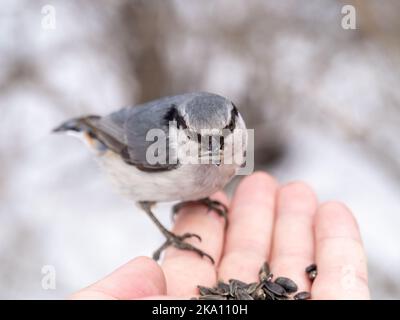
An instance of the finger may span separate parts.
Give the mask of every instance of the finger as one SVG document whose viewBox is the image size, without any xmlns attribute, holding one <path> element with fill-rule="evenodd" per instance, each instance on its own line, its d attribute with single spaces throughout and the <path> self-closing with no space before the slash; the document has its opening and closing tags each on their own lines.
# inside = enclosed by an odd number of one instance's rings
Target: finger
<svg viewBox="0 0 400 320">
<path fill-rule="evenodd" d="M 343 205 L 334 202 L 330 202 L 321 206 L 318 210 L 315 221 L 316 255 L 316 261 L 318 268 L 318 275 L 313 284 L 312 289 L 312 297 L 315 299 L 367 299 L 370 297 L 367 282 L 367 269 L 366 258 L 357 224 L 351 212 Z"/>
<path fill-rule="evenodd" d="M 216 283 L 216 270 L 214 266 L 207 257 L 201 257 L 197 254 L 193 252 L 170 247 L 166 251 L 165 258 L 162 265 L 166 278 L 168 295 L 183 296 L 192 296 L 198 294 L 197 289 L 197 285 L 212 286 Z M 189 243 L 208 254 L 214 259 L 216 266 L 219 262 L 223 244 L 225 223 L 224 218 L 220 216 L 215 212 L 207 208 L 202 204 L 193 204 L 183 207 L 178 215 L 173 231 L 177 235 L 188 233 L 194 233 L 200 235 L 202 242 L 195 238 L 186 239 L 185 242 Z M 228 206 L 228 201 L 226 196 L 221 192 L 219 192 L 211 198 L 223 203 Z"/>
<path fill-rule="evenodd" d="M 125 264 L 103 279 L 88 287 L 72 295 L 69 299 L 132 299 L 143 298 L 147 296 L 163 295 L 166 294 L 166 284 L 163 272 L 158 264 L 152 259 L 145 257 L 138 257 Z"/>
<path fill-rule="evenodd" d="M 257 172 L 243 179 L 236 191 L 232 201 L 229 216 L 229 226 L 227 232 L 223 256 L 220 264 L 218 277 L 222 280 L 226 281 L 233 278 L 249 282 L 258 280 L 258 272 L 261 266 L 268 256 L 271 242 L 276 189 L 277 189 L 277 184 L 274 179 L 265 173 Z"/>
<path fill-rule="evenodd" d="M 317 200 L 315 194 L 307 185 L 298 182 L 288 184 L 284 186 L 279 190 L 277 200 L 277 208 L 276 212 L 271 261 L 271 269 L 276 277 L 283 276 L 292 279 L 298 286 L 298 291 L 310 291 L 310 282 L 305 273 L 305 268 L 314 262 L 314 245 L 313 222 L 317 207 Z"/>
</svg>

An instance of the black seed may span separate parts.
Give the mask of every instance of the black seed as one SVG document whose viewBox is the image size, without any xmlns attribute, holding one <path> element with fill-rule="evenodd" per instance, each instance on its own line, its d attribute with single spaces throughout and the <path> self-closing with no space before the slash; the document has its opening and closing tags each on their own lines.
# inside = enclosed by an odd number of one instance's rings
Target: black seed
<svg viewBox="0 0 400 320">
<path fill-rule="evenodd" d="M 231 296 L 235 296 L 237 287 L 237 283 L 231 279 L 230 281 L 229 279 L 229 291 Z"/>
<path fill-rule="evenodd" d="M 245 289 L 247 286 L 247 284 L 239 280 L 234 279 L 230 279 L 229 282 L 229 289 L 230 295 L 234 296 L 236 295 L 236 291 L 238 288 L 243 289 Z"/>
<path fill-rule="evenodd" d="M 317 274 L 317 266 L 316 264 L 312 264 L 306 268 L 305 271 L 307 274 L 309 279 L 313 281 L 316 278 Z"/>
<path fill-rule="evenodd" d="M 264 263 L 261 268 L 259 272 L 259 277 L 260 281 L 270 281 L 272 279 L 272 275 L 270 271 L 270 268 L 268 262 L 264 262 Z"/>
<path fill-rule="evenodd" d="M 205 295 L 209 295 L 218 294 L 217 290 L 215 290 L 215 289 L 202 286 L 199 285 L 197 286 L 199 291 L 200 295 L 204 296 Z"/>
<path fill-rule="evenodd" d="M 277 285 L 278 284 L 284 288 L 287 293 L 293 293 L 297 291 L 298 289 L 297 285 L 296 284 L 294 281 L 288 278 L 284 277 L 279 277 L 274 281 Z"/>
<path fill-rule="evenodd" d="M 229 285 L 221 281 L 218 281 L 217 285 L 214 288 L 214 289 L 218 294 L 223 295 L 229 295 Z"/>
<path fill-rule="evenodd" d="M 254 292 L 252 295 L 252 297 L 256 300 L 265 300 L 266 298 L 266 294 L 262 287 L 258 287 Z"/>
<path fill-rule="evenodd" d="M 237 286 L 243 289 L 245 289 L 248 285 L 248 284 L 242 281 L 234 279 L 233 282 L 234 280 L 237 284 Z"/>
<path fill-rule="evenodd" d="M 265 288 L 264 288 L 265 300 L 276 300 L 276 298 L 274 294 Z"/>
<path fill-rule="evenodd" d="M 311 294 L 308 292 L 300 292 L 296 294 L 298 287 L 294 281 L 286 277 L 279 277 L 272 282 L 273 275 L 270 271 L 269 265 L 265 261 L 259 272 L 260 281 L 258 282 L 246 283 L 236 279 L 231 279 L 226 283 L 222 281 L 218 281 L 216 285 L 211 288 L 203 286 L 198 286 L 200 296 L 191 299 L 208 300 L 286 300 L 290 299 L 299 300 L 306 300 L 311 298 Z M 309 278 L 312 280 L 317 276 L 317 266 L 313 264 L 306 268 L 306 272 Z M 294 294 L 294 296 L 288 294 Z"/>
<path fill-rule="evenodd" d="M 203 296 L 201 296 L 200 295 L 199 300 L 227 300 L 227 297 L 226 297 L 219 295 L 207 295 Z"/>
<path fill-rule="evenodd" d="M 259 285 L 259 283 L 253 282 L 255 283 L 250 283 L 246 288 L 246 292 L 249 294 L 251 294 L 255 292 Z"/>
<path fill-rule="evenodd" d="M 262 266 L 260 270 L 260 274 L 262 272 L 266 274 L 269 274 L 270 272 L 270 267 L 267 261 L 265 261 Z"/>
<path fill-rule="evenodd" d="M 252 296 L 247 293 L 244 289 L 238 288 L 236 290 L 236 296 L 235 294 L 236 299 L 241 300 L 254 300 Z"/>
<path fill-rule="evenodd" d="M 313 270 L 315 271 L 312 271 L 309 273 L 308 274 L 309 279 L 312 281 L 316 278 L 317 274 L 317 270 Z"/>
<path fill-rule="evenodd" d="M 286 291 L 282 286 L 278 284 L 273 282 L 267 281 L 268 282 L 264 282 L 264 286 L 267 290 L 275 295 L 282 296 L 286 295 L 287 292 Z"/>
<path fill-rule="evenodd" d="M 317 270 L 317 266 L 316 264 L 312 264 L 308 266 L 305 270 L 306 273 L 309 273 L 313 271 Z"/>
<path fill-rule="evenodd" d="M 272 280 L 273 276 L 273 275 L 271 272 L 267 277 L 266 281 L 268 281 L 268 282 Z"/>
<path fill-rule="evenodd" d="M 215 289 L 219 294 L 226 295 L 230 294 L 230 286 L 227 284 L 221 281 L 219 281 Z"/>
<path fill-rule="evenodd" d="M 303 291 L 304 292 L 300 292 L 296 294 L 293 298 L 296 300 L 307 300 L 311 298 L 311 294 L 309 292 Z"/>
</svg>

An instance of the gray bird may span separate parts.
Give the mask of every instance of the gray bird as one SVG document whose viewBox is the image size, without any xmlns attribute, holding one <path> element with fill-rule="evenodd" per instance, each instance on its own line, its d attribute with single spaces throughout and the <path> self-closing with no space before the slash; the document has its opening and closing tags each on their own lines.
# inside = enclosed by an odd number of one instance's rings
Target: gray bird
<svg viewBox="0 0 400 320">
<path fill-rule="evenodd" d="M 135 201 L 150 217 L 166 238 L 165 242 L 153 255 L 154 260 L 158 260 L 162 251 L 170 245 L 183 250 L 193 251 L 202 256 L 206 256 L 213 262 L 213 257 L 184 241 L 192 236 L 202 240 L 198 235 L 190 233 L 176 235 L 165 228 L 157 219 L 151 209 L 156 202 L 171 201 L 181 201 L 173 207 L 174 214 L 184 205 L 191 202 L 200 202 L 226 218 L 227 208 L 221 203 L 210 199 L 209 196 L 226 185 L 244 163 L 247 144 L 247 135 L 245 123 L 234 104 L 222 96 L 203 92 L 197 92 L 167 97 L 132 107 L 127 107 L 103 117 L 92 115 L 72 119 L 65 122 L 52 131 L 57 132 L 65 132 L 79 137 L 93 150 L 100 165 L 109 175 L 122 193 Z M 239 148 L 233 148 L 233 142 L 237 131 L 242 139 L 238 143 Z"/>
</svg>

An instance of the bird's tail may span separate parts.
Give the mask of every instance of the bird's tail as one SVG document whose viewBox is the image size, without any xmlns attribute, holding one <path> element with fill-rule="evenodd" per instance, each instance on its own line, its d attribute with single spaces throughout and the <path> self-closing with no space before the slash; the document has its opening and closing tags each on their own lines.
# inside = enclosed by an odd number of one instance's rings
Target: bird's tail
<svg viewBox="0 0 400 320">
<path fill-rule="evenodd" d="M 55 133 L 68 132 L 78 132 L 91 131 L 91 128 L 90 123 L 100 119 L 100 117 L 95 115 L 91 115 L 83 117 L 75 118 L 66 121 L 62 123 L 51 131 Z"/>
<path fill-rule="evenodd" d="M 85 117 L 74 118 L 66 121 L 62 123 L 57 127 L 52 130 L 52 132 L 57 133 L 66 133 L 79 138 L 93 147 L 98 151 L 104 152 L 102 151 L 109 149 L 119 154 L 123 150 L 126 148 L 126 145 L 102 128 L 101 122 L 102 118 L 96 115 L 83 116 Z"/>
</svg>

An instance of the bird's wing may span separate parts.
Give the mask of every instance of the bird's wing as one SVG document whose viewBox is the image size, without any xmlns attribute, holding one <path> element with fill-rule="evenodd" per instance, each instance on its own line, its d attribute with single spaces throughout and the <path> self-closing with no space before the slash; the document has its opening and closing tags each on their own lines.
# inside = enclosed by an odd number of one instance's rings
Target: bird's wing
<svg viewBox="0 0 400 320">
<path fill-rule="evenodd" d="M 88 121 L 98 139 L 110 149 L 120 155 L 125 162 L 136 167 L 141 170 L 146 171 L 164 171 L 176 168 L 179 164 L 171 159 L 175 159 L 174 150 L 169 151 L 168 138 L 168 122 L 165 118 L 167 114 L 174 106 L 192 98 L 192 95 L 182 95 L 178 96 L 168 97 L 134 107 L 126 107 L 105 117 L 90 119 Z M 159 148 L 157 156 L 161 161 L 154 163 L 148 161 L 146 154 L 155 140 L 146 141 L 146 136 L 151 129 L 159 130 L 155 133 L 161 133 L 160 128 L 165 134 L 165 143 L 164 148 Z M 173 158 L 169 158 L 172 154 Z"/>
</svg>

